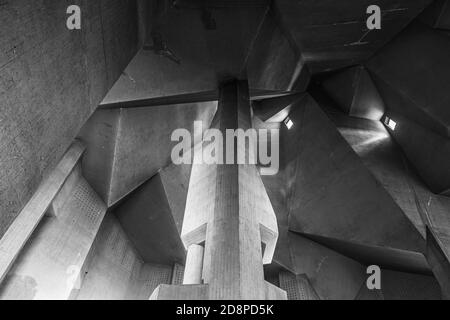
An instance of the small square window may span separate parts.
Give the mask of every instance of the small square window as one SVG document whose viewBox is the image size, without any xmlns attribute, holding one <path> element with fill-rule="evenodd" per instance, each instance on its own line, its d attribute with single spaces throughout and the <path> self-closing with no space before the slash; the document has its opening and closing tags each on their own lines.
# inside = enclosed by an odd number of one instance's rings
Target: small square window
<svg viewBox="0 0 450 320">
<path fill-rule="evenodd" d="M 386 116 L 384 121 L 385 125 L 389 127 L 390 129 L 394 131 L 396 129 L 397 123 L 393 120 L 388 117 L 387 118 Z"/>
<path fill-rule="evenodd" d="M 291 129 L 294 124 L 292 120 L 288 117 L 284 120 L 285 126 L 286 124 L 287 129 Z"/>
</svg>

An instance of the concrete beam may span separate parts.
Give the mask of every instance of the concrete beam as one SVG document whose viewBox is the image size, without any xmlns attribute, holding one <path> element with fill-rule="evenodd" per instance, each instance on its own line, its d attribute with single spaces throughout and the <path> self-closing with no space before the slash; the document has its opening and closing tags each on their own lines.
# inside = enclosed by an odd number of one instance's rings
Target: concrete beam
<svg viewBox="0 0 450 320">
<path fill-rule="evenodd" d="M 89 117 L 137 51 L 136 12 L 135 0 L 114 0 L 106 2 L 77 0 L 82 10 L 81 30 L 68 30 L 66 24 L 68 3 L 59 1 L 28 3 L 17 1 L 1 1 L 0 19 L 3 27 L 0 36 L 2 47 L 0 54 L 0 92 L 2 105 L 0 127 L 0 213 L 0 238 L 36 191 L 43 176 L 49 175 L 72 142 L 83 124 Z"/>
<path fill-rule="evenodd" d="M 23 247 L 45 214 L 51 203 L 80 159 L 85 149 L 84 145 L 80 142 L 76 141 L 71 146 L 53 171 L 41 184 L 30 200 L 14 221 L 0 240 L 0 283 L 2 282 Z"/>
</svg>

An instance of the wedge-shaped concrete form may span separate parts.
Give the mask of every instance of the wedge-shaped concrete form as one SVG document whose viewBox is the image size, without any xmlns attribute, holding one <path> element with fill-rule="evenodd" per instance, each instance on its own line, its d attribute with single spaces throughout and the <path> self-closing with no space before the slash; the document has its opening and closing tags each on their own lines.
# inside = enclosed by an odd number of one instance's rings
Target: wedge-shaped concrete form
<svg viewBox="0 0 450 320">
<path fill-rule="evenodd" d="M 315 235 L 338 240 L 358 243 L 362 245 L 397 249 L 416 254 L 425 252 L 425 240 L 389 194 L 371 173 L 311 97 L 294 106 L 290 116 L 295 125 L 289 130 L 283 128 L 281 132 L 282 167 L 285 171 L 287 189 L 286 201 L 289 218 L 289 229 L 305 234 Z"/>
<path fill-rule="evenodd" d="M 320 299 L 314 288 L 311 283 L 307 275 L 296 275 L 292 273 L 288 272 L 280 272 L 279 277 L 280 288 L 286 291 L 287 293 L 288 300 L 318 300 Z"/>
<path fill-rule="evenodd" d="M 114 0 L 108 2 L 90 1 L 78 2 L 82 9 L 81 29 L 74 31 L 68 30 L 66 23 L 68 16 L 66 12 L 70 4 L 58 1 L 50 2 L 41 2 L 28 5 L 22 2 L 10 1 L 1 3 L 0 18 L 2 22 L 0 63 L 1 67 L 0 84 L 1 105 L 0 130 L 0 237 L 4 235 L 7 229 L 32 197 L 43 178 L 49 175 L 72 142 L 80 129 L 107 93 L 137 50 L 136 1 L 122 0 Z"/>
<path fill-rule="evenodd" d="M 102 195 L 109 207 L 116 203 L 158 172 L 158 170 L 171 164 L 171 154 L 172 148 L 177 142 L 171 140 L 172 131 L 179 128 L 186 128 L 193 134 L 194 121 L 203 121 L 203 129 L 207 129 L 216 111 L 217 102 L 202 102 L 185 104 L 126 109 L 100 110 L 90 119 L 81 132 L 80 137 L 85 141 L 89 141 L 89 151 L 83 164 L 87 179 L 92 183 L 98 193 Z"/>
<path fill-rule="evenodd" d="M 173 218 L 179 234 L 181 234 L 185 210 L 186 201 L 188 190 L 191 171 L 192 165 L 187 164 L 176 165 L 172 164 L 160 170 L 158 174 L 162 183 Z"/>
<path fill-rule="evenodd" d="M 422 0 L 412 1 L 408 0 L 386 1 L 376 2 L 383 10 L 383 24 L 381 29 L 374 32 L 369 31 L 366 24 L 367 18 L 366 12 L 369 4 L 363 1 L 355 0 L 348 0 L 344 2 L 339 2 L 332 0 L 324 0 L 320 1 L 312 0 L 293 1 L 289 0 L 277 0 L 274 4 L 278 13 L 278 17 L 296 45 L 301 49 L 304 60 L 313 74 L 355 65 L 359 61 L 365 61 L 391 39 L 420 13 L 433 0 Z"/>
<path fill-rule="evenodd" d="M 383 296 L 385 300 L 440 300 L 441 296 L 438 283 L 433 277 L 425 275 L 405 273 L 387 270 L 382 270 L 381 285 Z"/>
<path fill-rule="evenodd" d="M 386 128 L 380 121 L 376 121 L 350 117 L 343 114 L 327 114 L 347 142 L 361 159 L 366 167 L 383 186 L 384 188 L 391 196 L 420 233 L 425 238 L 425 226 L 427 218 L 423 211 L 418 205 L 421 199 L 418 199 L 419 189 L 424 189 L 423 184 L 416 175 L 403 154 Z"/>
<path fill-rule="evenodd" d="M 396 143 L 393 137 L 397 134 L 390 135 L 387 128 L 379 122 L 361 119 L 351 118 L 343 115 L 329 114 L 332 120 L 342 135 L 361 158 L 366 166 L 389 193 L 420 233 L 425 237 L 425 225 L 442 234 L 450 234 L 450 218 L 447 213 L 450 209 L 450 198 L 446 196 L 432 193 L 416 173 Z M 404 139 L 406 142 L 406 133 Z"/>
<path fill-rule="evenodd" d="M 74 170 L 78 165 L 81 157 L 85 149 L 84 145 L 78 141 L 75 141 L 62 158 L 56 167 L 47 178 L 42 181 L 36 192 L 25 206 L 18 217 L 14 221 L 0 240 L 0 282 L 2 282 L 22 250 L 46 213 L 52 205 L 52 203 L 60 192 L 65 192 L 64 184 L 67 184 L 68 177 L 72 175 Z M 49 210 L 55 211 L 54 206 Z"/>
<path fill-rule="evenodd" d="M 449 300 L 450 298 L 450 237 L 447 233 L 443 233 L 433 230 L 433 228 L 427 228 L 427 252 L 426 254 L 432 268 L 434 274 L 436 278 L 439 282 L 442 295 L 443 298 Z"/>
<path fill-rule="evenodd" d="M 325 79 L 322 84 L 325 91 L 339 106 L 345 113 L 353 117 L 364 118 L 374 120 L 380 120 L 383 115 L 385 110 L 384 103 L 379 93 L 366 69 L 361 66 L 349 68 L 334 74 Z"/>
</svg>

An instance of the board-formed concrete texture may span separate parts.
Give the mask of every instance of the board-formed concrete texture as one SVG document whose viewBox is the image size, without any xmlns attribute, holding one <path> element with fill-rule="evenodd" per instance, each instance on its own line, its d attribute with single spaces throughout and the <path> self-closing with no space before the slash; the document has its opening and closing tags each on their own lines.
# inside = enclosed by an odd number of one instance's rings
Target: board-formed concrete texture
<svg viewBox="0 0 450 320">
<path fill-rule="evenodd" d="M 0 300 L 424 300 L 450 299 L 450 18 L 450 0 L 297 0 L 104 0 L 46 1 L 0 0 Z M 381 29 L 368 29 L 369 6 L 379 6 Z M 72 15 L 67 11 L 69 4 L 80 7 L 81 29 L 69 29 Z M 269 170 L 268 157 L 276 169 Z"/>
<path fill-rule="evenodd" d="M 136 1 L 130 0 L 94 1 L 79 1 L 83 11 L 81 30 L 71 31 L 66 27 L 66 16 L 67 3 L 60 1 L 42 1 L 26 3 L 18 0 L 1 2 L 0 19 L 2 25 L 0 33 L 0 101 L 0 192 L 0 236 L 4 234 L 7 228 L 34 193 L 40 181 L 49 174 L 77 134 L 80 128 L 95 109 L 136 52 L 137 48 Z"/>
</svg>

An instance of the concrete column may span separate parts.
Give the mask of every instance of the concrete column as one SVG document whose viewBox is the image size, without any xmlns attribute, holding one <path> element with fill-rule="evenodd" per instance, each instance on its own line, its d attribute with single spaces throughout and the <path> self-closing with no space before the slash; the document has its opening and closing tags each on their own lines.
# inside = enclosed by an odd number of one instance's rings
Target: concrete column
<svg viewBox="0 0 450 320">
<path fill-rule="evenodd" d="M 203 262 L 204 248 L 199 245 L 193 244 L 188 247 L 187 254 L 186 263 L 184 273 L 183 284 L 187 285 L 196 284 L 202 284 L 202 274 Z"/>
<path fill-rule="evenodd" d="M 218 130 L 223 138 L 222 155 L 229 160 L 224 163 L 194 164 L 192 168 L 181 236 L 184 244 L 189 249 L 186 267 L 184 284 L 197 284 L 202 278 L 206 291 L 188 293 L 189 290 L 182 286 L 176 287 L 186 289 L 185 299 L 200 298 L 206 298 L 214 300 L 267 299 L 286 299 L 286 292 L 264 281 L 263 263 L 271 263 L 273 252 L 278 236 L 278 230 L 276 217 L 254 161 L 247 161 L 256 154 L 251 142 L 245 144 L 245 140 L 255 142 L 255 132 L 251 130 L 251 111 L 247 81 L 233 81 L 221 86 L 218 109 L 210 127 Z M 205 246 L 201 268 L 197 263 L 196 252 L 189 247 L 205 240 Z M 155 297 L 159 299 L 166 297 L 175 298 L 173 288 L 160 286 Z M 267 244 L 263 260 L 261 241 Z M 209 143 L 205 138 L 204 145 Z M 242 155 L 247 159 L 243 162 Z M 240 129 L 239 133 L 234 130 Z"/>
<path fill-rule="evenodd" d="M 252 191 L 257 173 L 254 165 L 237 164 L 237 151 L 241 151 L 247 156 L 253 151 L 244 146 L 234 146 L 234 163 L 218 165 L 215 184 L 216 193 L 214 211 L 208 223 L 205 250 L 205 282 L 209 284 L 209 293 L 210 299 L 265 299 L 265 287 L 257 207 L 255 206 Z M 225 138 L 227 129 L 241 129 L 246 130 L 251 127 L 250 105 L 248 94 L 248 86 L 246 81 L 235 81 L 221 87 L 220 99 L 218 109 L 213 127 L 221 131 Z M 224 142 L 223 153 L 226 157 L 228 151 Z"/>
</svg>

